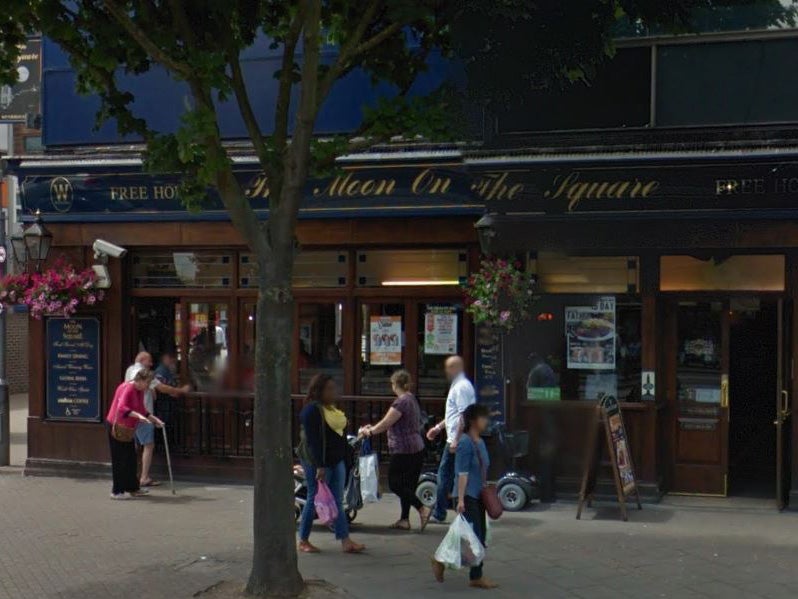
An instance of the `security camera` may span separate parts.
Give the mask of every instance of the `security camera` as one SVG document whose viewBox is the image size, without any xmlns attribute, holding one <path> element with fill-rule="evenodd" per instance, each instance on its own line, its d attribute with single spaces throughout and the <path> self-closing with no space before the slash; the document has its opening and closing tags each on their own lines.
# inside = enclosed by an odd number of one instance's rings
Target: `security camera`
<svg viewBox="0 0 798 599">
<path fill-rule="evenodd" d="M 106 257 L 121 258 L 127 254 L 127 249 L 101 239 L 96 239 L 93 244 L 93 247 L 95 259 L 108 258 Z"/>
</svg>

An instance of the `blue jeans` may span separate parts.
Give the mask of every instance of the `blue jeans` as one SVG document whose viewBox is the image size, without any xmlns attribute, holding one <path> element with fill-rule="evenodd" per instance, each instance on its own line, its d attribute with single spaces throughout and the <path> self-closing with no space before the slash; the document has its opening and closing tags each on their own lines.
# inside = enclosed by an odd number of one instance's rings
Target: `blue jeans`
<svg viewBox="0 0 798 599">
<path fill-rule="evenodd" d="M 433 517 L 438 520 L 444 521 L 446 518 L 447 510 L 451 507 L 450 495 L 453 491 L 454 482 L 455 456 L 449 449 L 449 444 L 447 443 L 444 448 L 437 476 L 437 493 L 436 504 L 433 513 Z"/>
<path fill-rule="evenodd" d="M 335 539 L 342 540 L 349 537 L 349 523 L 342 504 L 346 475 L 345 463 L 342 459 L 336 466 L 326 468 L 326 482 L 336 500 L 338 509 L 338 516 L 334 524 Z M 301 515 L 299 530 L 299 539 L 306 542 L 310 535 L 315 513 L 314 503 L 318 487 L 316 476 L 317 469 L 313 465 L 303 462 L 302 465 L 305 471 L 307 488 L 307 499 Z"/>
</svg>

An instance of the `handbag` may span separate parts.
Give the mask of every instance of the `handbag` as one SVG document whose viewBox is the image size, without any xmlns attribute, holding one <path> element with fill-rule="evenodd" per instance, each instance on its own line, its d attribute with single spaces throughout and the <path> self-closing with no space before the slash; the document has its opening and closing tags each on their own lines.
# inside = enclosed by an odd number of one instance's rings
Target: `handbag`
<svg viewBox="0 0 798 599">
<path fill-rule="evenodd" d="M 491 519 L 496 520 L 502 516 L 503 512 L 503 507 L 499 498 L 496 486 L 487 484 L 487 473 L 486 468 L 482 460 L 480 447 L 475 445 L 475 450 L 483 477 L 483 486 L 480 494 L 480 498 L 485 508 L 486 512 Z"/>
<path fill-rule="evenodd" d="M 114 422 L 112 426 L 111 431 L 112 437 L 116 440 L 120 442 L 130 443 L 134 440 L 135 432 L 135 428 L 128 427 L 120 424 L 118 422 Z"/>
</svg>

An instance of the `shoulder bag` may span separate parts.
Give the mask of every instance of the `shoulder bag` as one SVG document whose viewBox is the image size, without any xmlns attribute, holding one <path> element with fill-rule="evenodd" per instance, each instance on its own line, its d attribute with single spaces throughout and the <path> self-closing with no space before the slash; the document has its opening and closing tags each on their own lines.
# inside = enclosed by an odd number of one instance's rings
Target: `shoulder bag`
<svg viewBox="0 0 798 599">
<path fill-rule="evenodd" d="M 503 512 L 503 507 L 499 498 L 496 486 L 487 484 L 487 471 L 482 459 L 480 446 L 476 443 L 474 443 L 475 452 L 482 472 L 483 480 L 483 486 L 480 494 L 480 498 L 485 508 L 486 512 L 491 519 L 496 520 L 502 516 Z"/>
<path fill-rule="evenodd" d="M 118 422 L 118 408 L 117 411 L 114 423 L 112 424 L 111 431 L 112 437 L 119 442 L 129 443 L 133 441 L 135 436 L 135 428 L 128 427 L 123 425 Z"/>
</svg>

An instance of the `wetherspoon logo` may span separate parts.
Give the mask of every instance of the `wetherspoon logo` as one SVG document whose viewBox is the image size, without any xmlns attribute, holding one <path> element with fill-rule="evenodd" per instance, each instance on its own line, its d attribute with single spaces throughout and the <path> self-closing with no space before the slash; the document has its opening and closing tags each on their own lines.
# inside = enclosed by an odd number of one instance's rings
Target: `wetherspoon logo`
<svg viewBox="0 0 798 599">
<path fill-rule="evenodd" d="M 74 194 L 71 182 L 65 177 L 55 177 L 50 184 L 50 197 L 51 203 L 54 209 L 59 212 L 68 212 L 72 207 Z"/>
</svg>

